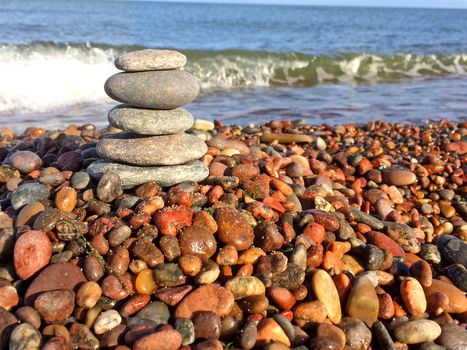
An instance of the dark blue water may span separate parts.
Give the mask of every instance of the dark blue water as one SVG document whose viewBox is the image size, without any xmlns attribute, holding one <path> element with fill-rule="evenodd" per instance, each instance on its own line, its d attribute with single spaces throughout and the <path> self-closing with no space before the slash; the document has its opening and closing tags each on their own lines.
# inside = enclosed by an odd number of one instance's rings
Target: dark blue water
<svg viewBox="0 0 467 350">
<path fill-rule="evenodd" d="M 467 10 L 447 10 L 325 7 L 164 3 L 136 1 L 24 0 L 0 0 L 0 117 L 17 128 L 26 123 L 33 124 L 45 118 L 51 128 L 68 122 L 106 121 L 105 112 L 112 103 L 104 94 L 102 86 L 107 77 L 116 72 L 112 60 L 121 53 L 144 47 L 175 48 L 187 54 L 189 63 L 186 69 L 194 73 L 201 82 L 203 92 L 199 99 L 189 107 L 200 118 L 212 119 L 216 118 L 241 123 L 287 117 L 299 117 L 333 123 L 384 118 L 394 120 L 425 120 L 443 117 L 458 119 L 467 116 Z"/>
</svg>

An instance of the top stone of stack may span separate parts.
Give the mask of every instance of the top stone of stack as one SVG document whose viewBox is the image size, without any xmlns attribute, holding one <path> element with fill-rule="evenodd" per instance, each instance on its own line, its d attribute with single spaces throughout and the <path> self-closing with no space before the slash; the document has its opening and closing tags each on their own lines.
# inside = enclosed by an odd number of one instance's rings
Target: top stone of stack
<svg viewBox="0 0 467 350">
<path fill-rule="evenodd" d="M 192 101 L 198 96 L 200 88 L 199 83 L 193 75 L 181 69 L 186 63 L 186 56 L 176 51 L 151 49 L 146 49 L 125 54 L 116 59 L 115 66 L 124 71 L 113 75 L 105 82 L 104 89 L 108 96 L 115 100 L 134 107 L 157 110 L 171 110 L 182 106 Z"/>
<path fill-rule="evenodd" d="M 131 52 L 118 57 L 115 61 L 116 68 L 127 72 L 135 72 L 159 70 L 168 70 L 180 68 L 185 66 L 187 61 L 186 56 L 179 52 L 170 50 L 145 49 L 142 50 Z"/>
</svg>

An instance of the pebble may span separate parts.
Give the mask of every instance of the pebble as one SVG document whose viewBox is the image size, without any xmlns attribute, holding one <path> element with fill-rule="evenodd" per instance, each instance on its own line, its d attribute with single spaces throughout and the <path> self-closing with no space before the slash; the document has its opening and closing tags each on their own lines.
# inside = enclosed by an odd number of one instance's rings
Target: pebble
<svg viewBox="0 0 467 350">
<path fill-rule="evenodd" d="M 110 170 L 105 172 L 99 180 L 96 190 L 96 194 L 98 199 L 106 203 L 110 203 L 117 199 L 123 192 L 121 186 L 121 181 L 119 175 L 115 172 Z"/>
<path fill-rule="evenodd" d="M 355 220 L 357 222 L 365 224 L 376 230 L 381 230 L 384 228 L 384 224 L 378 219 L 370 215 L 363 212 L 363 211 L 352 208 L 351 210 Z"/>
<path fill-rule="evenodd" d="M 165 287 L 173 287 L 184 283 L 184 275 L 182 271 L 177 264 L 171 263 L 163 263 L 157 265 L 153 271 L 155 281 L 158 286 Z"/>
<path fill-rule="evenodd" d="M 342 350 L 344 349 L 346 342 L 346 337 L 344 332 L 338 327 L 333 325 L 322 323 L 317 328 L 317 336 L 329 339 L 337 343 L 338 345 L 337 349 Z"/>
<path fill-rule="evenodd" d="M 298 134 L 276 133 L 264 133 L 261 137 L 261 141 L 264 142 L 270 142 L 277 141 L 282 144 L 295 143 L 310 143 L 314 142 L 312 137 L 308 135 Z"/>
<path fill-rule="evenodd" d="M 100 298 L 102 294 L 102 290 L 98 283 L 93 281 L 89 281 L 82 284 L 79 288 L 76 294 L 76 304 L 80 307 L 86 308 L 90 308 L 94 307 Z"/>
<path fill-rule="evenodd" d="M 416 182 L 417 178 L 415 174 L 408 169 L 395 167 L 392 167 L 387 169 L 383 170 L 382 174 L 383 178 L 383 182 L 389 185 L 401 186 L 410 185 Z"/>
<path fill-rule="evenodd" d="M 0 307 L 5 308 L 3 309 L 9 310 L 17 305 L 19 301 L 19 297 L 17 291 L 15 287 L 6 285 L 7 286 L 4 286 L 0 287 Z"/>
<path fill-rule="evenodd" d="M 39 214 L 45 210 L 45 208 L 43 204 L 39 202 L 32 202 L 23 207 L 16 218 L 15 223 L 15 227 L 19 227 L 25 225 L 27 225 L 32 226 L 32 225 Z"/>
<path fill-rule="evenodd" d="M 215 126 L 213 122 L 208 120 L 200 119 L 197 118 L 194 123 L 193 128 L 193 129 L 207 131 L 211 131 L 215 129 Z"/>
<path fill-rule="evenodd" d="M 186 318 L 177 318 L 175 321 L 175 329 L 181 334 L 182 338 L 182 345 L 188 345 L 194 343 L 195 339 L 195 331 L 193 323 L 190 319 Z"/>
<path fill-rule="evenodd" d="M 450 235 L 444 235 L 437 238 L 436 244 L 443 258 L 447 260 L 450 263 L 458 263 L 467 266 L 467 244 L 458 238 L 454 236 Z"/>
<path fill-rule="evenodd" d="M 203 261 L 206 261 L 213 256 L 217 249 L 217 245 L 216 240 L 212 233 L 204 227 L 200 226 L 191 226 L 184 229 L 182 233 L 179 236 L 179 241 L 180 251 L 182 255 L 190 255 L 195 256 L 199 258 Z"/>
<path fill-rule="evenodd" d="M 375 336 L 377 340 L 379 345 L 385 350 L 396 350 L 396 347 L 387 329 L 381 321 L 378 320 L 373 323 L 372 329 Z"/>
<path fill-rule="evenodd" d="M 441 326 L 441 334 L 436 341 L 439 344 L 445 347 L 450 350 L 462 350 L 467 348 L 467 333 L 464 328 L 454 324 L 446 324 Z"/>
<path fill-rule="evenodd" d="M 170 50 L 148 49 L 144 49 L 127 53 L 120 56 L 115 60 L 115 65 L 117 69 L 129 72 L 149 71 L 158 70 L 168 70 L 180 68 L 185 66 L 187 60 L 185 55 L 177 51 Z"/>
<path fill-rule="evenodd" d="M 34 309 L 41 315 L 42 319 L 48 323 L 58 322 L 59 323 L 64 321 L 72 314 L 75 307 L 75 293 L 72 291 L 63 289 L 61 290 L 46 291 L 38 295 L 34 302 Z"/>
<path fill-rule="evenodd" d="M 431 320 L 419 319 L 421 320 L 415 320 L 404 323 L 395 329 L 394 334 L 397 340 L 406 344 L 419 344 L 425 342 L 431 342 L 440 336 L 441 332 L 441 327 L 435 322 Z"/>
<path fill-rule="evenodd" d="M 41 345 L 42 337 L 39 331 L 29 324 L 27 323 L 23 323 L 16 326 L 13 330 L 10 336 L 9 343 L 9 350 L 37 350 L 41 349 Z"/>
<path fill-rule="evenodd" d="M 211 311 L 199 311 L 194 315 L 192 320 L 194 325 L 195 337 L 197 339 L 217 339 L 220 337 L 221 327 L 221 320 L 219 316 L 215 313 Z"/>
<path fill-rule="evenodd" d="M 67 290 L 74 290 L 82 283 L 87 281 L 80 268 L 72 263 L 66 262 L 68 263 L 56 263 L 48 266 L 38 274 L 29 286 L 24 296 L 25 304 L 28 305 L 33 305 L 35 299 L 39 293 L 49 291 L 62 289 Z"/>
<path fill-rule="evenodd" d="M 432 271 L 430 266 L 427 262 L 423 260 L 419 260 L 411 265 L 409 271 L 410 271 L 410 275 L 418 280 L 423 287 L 429 287 L 432 283 Z"/>
<path fill-rule="evenodd" d="M 75 209 L 77 202 L 77 194 L 76 190 L 71 187 L 62 187 L 57 193 L 55 197 L 55 206 L 62 211 L 66 212 L 70 212 L 74 209 Z"/>
<path fill-rule="evenodd" d="M 449 303 L 445 310 L 446 312 L 451 313 L 462 313 L 467 311 L 467 300 L 464 293 L 455 286 L 451 284 L 437 279 L 433 279 L 431 286 L 427 287 L 423 287 L 424 293 L 427 299 L 434 293 L 440 292 L 444 294 L 448 297 Z"/>
<path fill-rule="evenodd" d="M 120 176 L 122 188 L 127 189 L 152 181 L 156 182 L 161 186 L 166 187 L 186 181 L 193 181 L 198 182 L 204 180 L 209 174 L 208 168 L 201 161 L 195 161 L 186 164 L 160 167 L 145 167 L 143 170 L 141 167 L 109 162 L 94 162 L 87 167 L 86 171 L 93 179 L 97 180 L 108 170 L 114 171 Z"/>
<path fill-rule="evenodd" d="M 420 250 L 421 245 L 411 227 L 405 224 L 389 222 L 385 220 L 384 224 L 388 236 L 393 240 L 398 243 L 403 250 L 410 253 L 417 254 Z"/>
<path fill-rule="evenodd" d="M 221 317 L 228 315 L 234 304 L 234 298 L 231 292 L 227 289 L 215 284 L 211 284 L 202 286 L 196 289 L 189 294 L 177 305 L 174 316 L 180 318 L 191 318 L 192 315 L 198 311 L 213 311 Z"/>
<path fill-rule="evenodd" d="M 216 135 L 211 139 L 206 142 L 206 144 L 210 147 L 212 147 L 220 150 L 231 149 L 237 150 L 242 154 L 248 154 L 250 153 L 250 149 L 241 141 L 237 139 L 232 137 L 230 138 L 223 135 Z"/>
<path fill-rule="evenodd" d="M 149 109 L 133 108 L 126 105 L 119 105 L 109 111 L 108 118 L 109 124 L 119 129 L 141 135 L 161 135 L 181 133 L 189 129 L 193 126 L 194 120 L 193 116 L 186 110 L 179 108 L 171 110 L 153 110 Z"/>
<path fill-rule="evenodd" d="M 27 174 L 41 167 L 43 163 L 42 159 L 36 154 L 33 152 L 25 150 L 27 151 L 17 151 L 8 155 L 3 162 L 2 165 L 7 165 L 17 169 L 22 173 Z"/>
<path fill-rule="evenodd" d="M 423 314 L 426 310 L 427 305 L 425 296 L 422 285 L 415 278 L 411 277 L 407 277 L 401 282 L 400 289 L 400 293 L 405 305 L 407 310 L 414 316 L 419 316 Z"/>
<path fill-rule="evenodd" d="M 346 344 L 350 349 L 357 350 L 364 350 L 368 349 L 372 339 L 372 334 L 365 324 L 360 319 L 352 317 L 343 317 L 338 327 L 344 331 L 346 340 Z"/>
<path fill-rule="evenodd" d="M 79 172 L 74 173 L 70 180 L 71 181 L 71 185 L 74 189 L 79 190 L 85 189 L 89 184 L 90 182 L 90 177 L 87 173 L 83 171 L 79 171 Z"/>
<path fill-rule="evenodd" d="M 234 246 L 239 251 L 247 250 L 253 243 L 254 235 L 253 230 L 245 217 L 238 211 L 230 207 L 224 207 L 216 210 L 215 217 L 218 228 L 217 235 L 222 242 Z"/>
<path fill-rule="evenodd" d="M 295 337 L 295 330 L 291 322 L 284 316 L 278 313 L 272 315 L 272 319 L 280 326 L 287 336 L 289 339 L 292 343 Z"/>
<path fill-rule="evenodd" d="M 366 277 L 358 278 L 353 286 L 347 301 L 346 308 L 348 315 L 363 321 L 370 327 L 377 318 L 379 310 L 379 301 L 372 282 Z"/>
<path fill-rule="evenodd" d="M 104 84 L 104 89 L 107 95 L 113 99 L 129 105 L 149 109 L 158 109 L 167 110 L 176 108 L 186 104 L 194 100 L 198 94 L 200 87 L 196 78 L 186 71 L 178 70 L 168 70 L 166 71 L 154 71 L 123 73 L 118 73 L 110 77 Z"/>
<path fill-rule="evenodd" d="M 277 322 L 270 318 L 264 318 L 259 323 L 257 328 L 256 345 L 264 345 L 271 342 L 276 341 L 280 342 L 285 345 L 290 347 L 291 344 L 289 339 L 286 334 L 282 328 Z"/>
<path fill-rule="evenodd" d="M 262 281 L 256 277 L 252 276 L 237 276 L 228 280 L 225 285 L 225 288 L 231 292 L 235 300 L 241 299 L 250 296 L 265 295 L 265 287 Z"/>
<path fill-rule="evenodd" d="M 238 346 L 243 349 L 249 350 L 253 348 L 255 346 L 257 335 L 257 328 L 256 324 L 252 321 L 247 321 L 243 327 L 242 327 L 238 338 L 237 339 Z"/>
<path fill-rule="evenodd" d="M 319 323 L 323 323 L 327 317 L 327 313 L 326 306 L 322 302 L 318 300 L 313 300 L 315 301 L 297 303 L 293 308 L 294 322 L 296 324 L 300 327 L 306 327 L 308 325 Z"/>
<path fill-rule="evenodd" d="M 321 301 L 325 305 L 329 319 L 335 324 L 339 323 L 342 315 L 339 294 L 333 281 L 329 274 L 323 270 L 317 269 L 313 274 L 311 283 L 313 292 L 317 299 Z"/>
<path fill-rule="evenodd" d="M 117 326 L 122 322 L 122 318 L 118 312 L 119 311 L 113 310 L 107 310 L 109 311 L 102 312 L 97 318 L 94 323 L 93 328 L 95 334 L 102 334 L 110 330 L 111 330 Z"/>
<path fill-rule="evenodd" d="M 11 204 L 14 209 L 18 209 L 30 203 L 35 202 L 40 202 L 44 200 L 49 198 L 50 192 L 46 185 L 34 182 L 29 182 L 21 185 L 17 188 L 11 193 Z"/>
<path fill-rule="evenodd" d="M 14 256 L 14 264 L 16 273 L 21 279 L 25 280 L 29 278 L 49 263 L 52 253 L 52 247 L 49 239 L 46 234 L 41 231 L 37 231 L 31 230 L 21 235 L 16 241 L 13 254 Z"/>
<path fill-rule="evenodd" d="M 34 328 L 39 329 L 41 325 L 41 318 L 38 312 L 33 308 L 29 306 L 23 306 L 15 310 L 15 315 L 18 319 L 24 323 L 28 323 L 34 327 Z"/>
<path fill-rule="evenodd" d="M 172 287 L 164 288 L 160 289 L 155 292 L 155 297 L 170 306 L 174 306 L 178 304 L 186 295 L 192 291 L 193 287 L 190 285 L 184 285 L 186 286 Z"/>
<path fill-rule="evenodd" d="M 163 329 L 153 333 L 149 334 L 142 337 L 137 340 L 134 344 L 132 350 L 178 350 L 182 343 L 182 337 L 179 332 L 173 329 Z"/>
</svg>

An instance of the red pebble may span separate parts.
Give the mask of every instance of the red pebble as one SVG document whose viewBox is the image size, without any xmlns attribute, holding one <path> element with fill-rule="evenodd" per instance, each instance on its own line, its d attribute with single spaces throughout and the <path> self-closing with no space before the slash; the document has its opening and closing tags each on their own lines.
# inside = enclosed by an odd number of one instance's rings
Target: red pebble
<svg viewBox="0 0 467 350">
<path fill-rule="evenodd" d="M 153 217 L 153 222 L 157 227 L 160 233 L 165 234 L 175 235 L 181 231 L 184 227 L 191 226 L 192 222 L 193 215 L 193 211 L 191 208 L 184 206 L 170 206 L 172 207 L 167 207 L 157 212 Z"/>
<path fill-rule="evenodd" d="M 52 254 L 52 247 L 49 238 L 44 232 L 32 230 L 21 235 L 17 240 L 14 247 L 14 264 L 16 273 L 22 280 L 26 280 L 33 275 L 43 267 L 48 264 Z"/>
</svg>

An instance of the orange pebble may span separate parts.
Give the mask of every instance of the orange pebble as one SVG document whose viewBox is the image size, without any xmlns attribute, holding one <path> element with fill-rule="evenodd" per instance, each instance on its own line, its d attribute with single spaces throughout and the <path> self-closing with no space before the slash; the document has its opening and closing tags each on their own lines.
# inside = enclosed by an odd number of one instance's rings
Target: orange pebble
<svg viewBox="0 0 467 350">
<path fill-rule="evenodd" d="M 338 292 L 341 303 L 341 305 L 346 305 L 347 298 L 351 290 L 352 285 L 350 280 L 348 276 L 342 273 L 341 273 L 332 277 L 334 283 Z"/>
<path fill-rule="evenodd" d="M 145 270 L 140 271 L 137 276 L 136 278 L 135 285 L 136 291 L 140 294 L 150 294 L 154 293 L 157 289 L 157 286 L 154 280 L 152 271 L 148 269 L 143 269 Z"/>
<path fill-rule="evenodd" d="M 238 270 L 236 274 L 236 276 L 251 276 L 253 272 L 253 268 L 254 269 L 252 264 L 243 264 Z"/>
<path fill-rule="evenodd" d="M 323 261 L 321 265 L 326 271 L 328 271 L 332 269 L 338 274 L 342 272 L 344 265 L 342 261 L 343 260 L 340 260 L 336 254 L 330 251 L 325 251 Z"/>
<path fill-rule="evenodd" d="M 351 246 L 349 242 L 343 242 L 335 241 L 329 244 L 328 243 L 327 250 L 332 252 L 341 260 L 344 255 L 344 254 L 350 250 Z"/>
<path fill-rule="evenodd" d="M 308 223 L 303 232 L 303 234 L 309 237 L 315 242 L 320 245 L 324 240 L 325 236 L 325 231 L 324 226 L 315 222 L 311 222 L 309 223 Z"/>
</svg>

